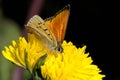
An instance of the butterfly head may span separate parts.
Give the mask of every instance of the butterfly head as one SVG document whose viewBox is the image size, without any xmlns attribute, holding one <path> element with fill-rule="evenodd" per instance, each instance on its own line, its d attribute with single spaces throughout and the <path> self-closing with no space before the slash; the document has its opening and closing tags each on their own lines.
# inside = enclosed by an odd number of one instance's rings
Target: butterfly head
<svg viewBox="0 0 120 80">
<path fill-rule="evenodd" d="M 55 50 L 61 53 L 63 52 L 63 49 L 60 42 L 57 42 L 57 48 L 56 46 Z"/>
</svg>

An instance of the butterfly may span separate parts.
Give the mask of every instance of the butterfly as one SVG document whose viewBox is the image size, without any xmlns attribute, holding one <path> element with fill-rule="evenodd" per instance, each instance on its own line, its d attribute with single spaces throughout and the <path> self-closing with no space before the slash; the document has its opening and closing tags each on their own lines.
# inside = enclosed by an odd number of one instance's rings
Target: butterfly
<svg viewBox="0 0 120 80">
<path fill-rule="evenodd" d="M 67 25 L 70 12 L 70 5 L 66 5 L 66 6 L 55 14 L 55 15 L 44 20 L 38 15 L 35 15 L 31 18 L 30 19 L 27 24 L 26 26 L 26 30 L 27 29 L 31 32 L 38 36 L 44 45 L 48 48 L 55 51 L 63 52 L 63 48 L 62 48 L 61 44 L 63 41 L 65 36 Z"/>
</svg>

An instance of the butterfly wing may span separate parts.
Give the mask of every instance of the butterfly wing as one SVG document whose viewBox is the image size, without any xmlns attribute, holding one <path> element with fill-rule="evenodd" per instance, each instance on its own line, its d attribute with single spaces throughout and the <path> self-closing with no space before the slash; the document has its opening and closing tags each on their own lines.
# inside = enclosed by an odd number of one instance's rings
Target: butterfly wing
<svg viewBox="0 0 120 80">
<path fill-rule="evenodd" d="M 54 14 L 56 15 L 46 19 L 45 20 L 46 25 L 50 28 L 51 31 L 55 36 L 58 42 L 62 43 L 62 42 L 64 39 L 67 25 L 70 11 L 70 5 L 65 6 L 62 10 L 61 9 L 58 13 Z"/>
<path fill-rule="evenodd" d="M 56 47 L 57 46 L 57 42 L 55 37 L 49 28 L 45 23 L 43 19 L 37 15 L 36 15 L 32 17 L 28 22 L 26 26 L 27 29 L 31 32 L 38 36 L 43 43 L 48 47 Z"/>
</svg>

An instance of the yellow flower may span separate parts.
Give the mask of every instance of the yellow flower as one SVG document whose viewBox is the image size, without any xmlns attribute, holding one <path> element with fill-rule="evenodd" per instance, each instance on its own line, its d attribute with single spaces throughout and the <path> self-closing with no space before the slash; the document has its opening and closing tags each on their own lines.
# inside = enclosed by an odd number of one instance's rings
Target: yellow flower
<svg viewBox="0 0 120 80">
<path fill-rule="evenodd" d="M 19 40 L 15 41 L 12 41 L 12 45 L 11 45 L 7 47 L 4 48 L 6 49 L 2 51 L 3 56 L 7 59 L 16 64 L 24 68 L 28 68 L 29 67 L 31 73 L 35 65 L 39 58 L 48 52 L 47 48 L 46 50 L 43 44 L 38 40 L 40 39 L 37 39 L 35 35 L 32 34 L 28 34 L 28 41 L 26 41 L 24 37 L 20 37 Z M 27 64 L 26 62 L 27 59 Z"/>
<path fill-rule="evenodd" d="M 93 62 L 91 58 L 92 57 L 88 57 L 89 53 L 85 53 L 86 46 L 77 49 L 71 42 L 67 43 L 64 41 L 62 45 L 63 49 L 64 49 L 63 53 L 60 54 L 56 52 L 51 52 L 57 54 L 57 56 L 52 55 L 54 54 L 49 54 L 45 61 L 44 65 L 42 66 L 41 67 L 41 72 L 43 77 L 48 80 L 102 80 L 103 77 L 105 77 L 105 75 L 99 74 L 101 71 L 97 66 L 98 65 L 93 65 L 92 62 Z"/>
<path fill-rule="evenodd" d="M 41 71 L 40 69 L 43 78 L 49 80 L 102 80 L 103 77 L 105 77 L 105 75 L 100 74 L 101 70 L 97 67 L 98 66 L 91 63 L 93 62 L 90 56 L 89 58 L 89 53 L 85 53 L 86 46 L 84 46 L 81 48 L 77 48 L 70 42 L 68 43 L 64 41 L 62 45 L 63 49 L 63 52 L 61 53 L 49 50 L 49 49 L 45 47 L 43 43 L 33 34 L 29 34 L 28 37 L 28 42 L 24 37 L 20 37 L 17 41 L 13 41 L 11 46 L 5 47 L 5 50 L 2 51 L 3 56 L 7 59 L 16 64 L 24 68 L 29 68 L 30 72 L 32 73 L 33 70 L 40 57 L 46 54 L 47 54 L 47 56 L 45 60 L 43 65 L 41 66 L 40 67 Z"/>
</svg>

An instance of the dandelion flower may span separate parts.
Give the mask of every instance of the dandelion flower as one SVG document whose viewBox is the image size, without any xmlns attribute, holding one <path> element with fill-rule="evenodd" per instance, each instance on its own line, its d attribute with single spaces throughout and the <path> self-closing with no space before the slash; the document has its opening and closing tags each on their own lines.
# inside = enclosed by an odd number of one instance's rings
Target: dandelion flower
<svg viewBox="0 0 120 80">
<path fill-rule="evenodd" d="M 44 45 L 40 42 L 38 38 L 35 38 L 37 37 L 33 34 L 28 34 L 28 41 L 26 41 L 24 37 L 18 37 L 20 38 L 16 41 L 12 41 L 12 45 L 9 46 L 4 48 L 6 49 L 2 51 L 3 56 L 7 59 L 16 64 L 24 68 L 28 68 L 28 66 L 31 72 L 32 72 L 33 69 L 35 65 L 39 58 L 47 53 L 47 51 L 46 53 L 47 49 L 45 49 Z M 27 64 L 26 62 L 27 59 Z"/>
<path fill-rule="evenodd" d="M 43 66 L 41 66 L 41 69 L 42 75 L 45 79 L 50 80 L 102 80 L 103 77 L 105 77 L 105 75 L 99 74 L 101 71 L 98 67 L 97 65 L 92 64 L 93 60 L 92 61 L 91 57 L 88 57 L 89 53 L 85 53 L 86 46 L 81 47 L 83 48 L 78 48 L 78 49 L 70 42 L 68 43 L 64 41 L 62 45 L 62 46 L 64 50 L 61 54 L 60 54 L 56 52 L 52 52 L 54 53 L 47 56 L 49 57 L 47 57 Z M 53 55 L 54 54 L 57 54 L 57 57 Z"/>
<path fill-rule="evenodd" d="M 97 65 L 92 64 L 93 60 L 92 59 L 89 55 L 90 54 L 85 52 L 86 46 L 84 46 L 81 48 L 75 48 L 77 47 L 73 45 L 72 42 L 67 43 L 65 40 L 62 44 L 63 50 L 63 52 L 62 53 L 55 51 L 49 49 L 45 47 L 43 43 L 33 34 L 28 34 L 28 42 L 24 37 L 20 37 L 17 41 L 12 41 L 12 45 L 4 48 L 6 49 L 2 51 L 3 56 L 10 61 L 26 69 L 27 68 L 29 69 L 32 74 L 32 72 L 33 70 L 40 57 L 46 54 L 47 54 L 47 56 L 44 61 L 44 64 L 40 65 L 42 66 L 39 66 L 41 73 L 43 79 L 50 80 L 101 80 L 106 76 L 100 73 L 101 71 L 98 67 Z"/>
</svg>

